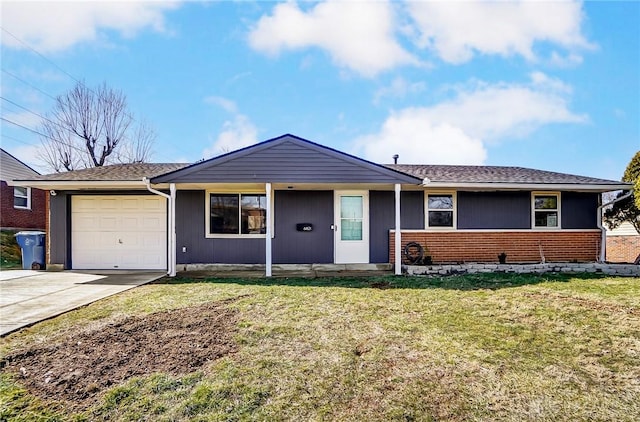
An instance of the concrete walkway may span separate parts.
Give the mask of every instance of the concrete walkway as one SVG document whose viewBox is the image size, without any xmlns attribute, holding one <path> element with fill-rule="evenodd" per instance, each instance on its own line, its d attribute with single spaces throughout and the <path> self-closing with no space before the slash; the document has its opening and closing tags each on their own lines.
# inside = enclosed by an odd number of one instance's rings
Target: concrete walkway
<svg viewBox="0 0 640 422">
<path fill-rule="evenodd" d="M 0 337 L 12 332 L 107 297 L 150 282 L 163 277 L 165 272 L 119 271 L 80 272 L 45 272 L 26 270 L 9 270 L 0 272 Z"/>
</svg>

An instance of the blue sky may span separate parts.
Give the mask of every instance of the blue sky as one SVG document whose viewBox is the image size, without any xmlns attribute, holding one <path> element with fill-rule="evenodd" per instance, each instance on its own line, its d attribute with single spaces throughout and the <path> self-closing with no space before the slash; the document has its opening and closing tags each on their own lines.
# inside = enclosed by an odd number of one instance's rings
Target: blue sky
<svg viewBox="0 0 640 422">
<path fill-rule="evenodd" d="M 640 148 L 640 2 L 441 2 L 330 1 L 324 2 L 117 2 L 1 2 L 2 26 L 2 117 L 37 131 L 40 118 L 52 108 L 52 98 L 72 88 L 78 78 L 92 88 L 102 83 L 125 92 L 135 117 L 149 122 L 157 131 L 153 162 L 194 161 L 289 133 L 377 162 L 388 163 L 397 152 L 400 163 L 515 165 L 619 180 L 632 155 Z M 28 130 L 2 120 L 1 147 L 43 172 L 48 172 L 35 157 L 41 138 Z"/>
</svg>

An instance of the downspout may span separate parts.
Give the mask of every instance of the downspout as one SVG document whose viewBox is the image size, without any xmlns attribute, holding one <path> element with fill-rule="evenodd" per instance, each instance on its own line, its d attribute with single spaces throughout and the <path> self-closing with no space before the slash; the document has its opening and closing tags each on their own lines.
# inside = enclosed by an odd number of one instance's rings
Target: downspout
<svg viewBox="0 0 640 422">
<path fill-rule="evenodd" d="M 601 231 L 601 241 L 600 254 L 598 262 L 603 263 L 606 257 L 606 230 L 602 224 L 603 212 L 603 208 L 613 204 L 629 197 L 633 194 L 633 187 L 628 193 L 620 197 L 599 206 L 597 210 L 598 217 L 597 224 L 598 227 Z"/>
<path fill-rule="evenodd" d="M 152 188 L 149 181 L 145 176 L 142 180 L 149 192 L 163 197 L 168 200 L 168 234 L 167 238 L 168 258 L 168 263 L 167 275 L 173 278 L 176 274 L 176 243 L 175 220 L 175 204 L 176 188 L 174 183 L 170 184 L 170 195 Z"/>
</svg>

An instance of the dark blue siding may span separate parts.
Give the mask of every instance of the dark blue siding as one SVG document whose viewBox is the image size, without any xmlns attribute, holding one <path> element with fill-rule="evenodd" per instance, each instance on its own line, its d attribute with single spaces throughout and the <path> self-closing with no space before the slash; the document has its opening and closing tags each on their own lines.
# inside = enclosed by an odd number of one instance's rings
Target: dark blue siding
<svg viewBox="0 0 640 422">
<path fill-rule="evenodd" d="M 585 193 L 579 192 L 562 192 L 561 197 L 561 220 L 562 228 L 567 229 L 593 229 L 597 228 L 597 209 L 599 205 L 599 194 L 589 192 Z"/>
<path fill-rule="evenodd" d="M 330 228 L 334 221 L 334 206 L 333 191 L 275 191 L 274 196 L 274 209 L 275 223 L 273 243 L 273 262 L 282 264 L 291 263 L 332 263 L 334 259 L 334 231 Z M 313 231 L 307 232 L 296 231 L 296 223 L 313 223 Z"/>
<path fill-rule="evenodd" d="M 370 191 L 369 195 L 370 219 L 370 263 L 389 263 L 389 230 L 395 228 L 395 193 L 390 191 Z M 424 214 L 424 193 L 421 191 L 403 191 L 401 194 L 401 223 L 402 229 L 423 229 L 425 217 Z"/>
<path fill-rule="evenodd" d="M 531 228 L 531 195 L 530 191 L 500 192 L 469 192 L 459 191 L 457 195 L 457 229 L 526 229 Z"/>
<path fill-rule="evenodd" d="M 265 263 L 265 238 L 249 239 L 234 238 L 230 239 L 213 239 L 205 237 L 205 191 L 178 191 L 176 195 L 176 214 L 177 264 L 194 263 L 215 263 L 244 264 Z M 187 252 L 182 252 L 183 247 L 186 247 Z"/>
<path fill-rule="evenodd" d="M 290 138 L 275 142 L 254 146 L 247 150 L 214 159 L 177 172 L 155 178 L 154 183 L 164 182 L 187 183 L 193 182 L 212 183 L 226 182 L 231 183 L 262 183 L 266 182 L 297 183 L 419 183 L 419 179 L 387 169 L 365 161 L 329 149 Z"/>
</svg>

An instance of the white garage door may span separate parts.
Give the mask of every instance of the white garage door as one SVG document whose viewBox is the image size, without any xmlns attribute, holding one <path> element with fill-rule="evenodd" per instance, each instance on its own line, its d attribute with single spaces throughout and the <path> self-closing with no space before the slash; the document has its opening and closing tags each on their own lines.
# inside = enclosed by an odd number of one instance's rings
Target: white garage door
<svg viewBox="0 0 640 422">
<path fill-rule="evenodd" d="M 72 196 L 72 268 L 77 269 L 166 269 L 167 258 L 166 199 L 159 196 L 108 196 Z"/>
</svg>

